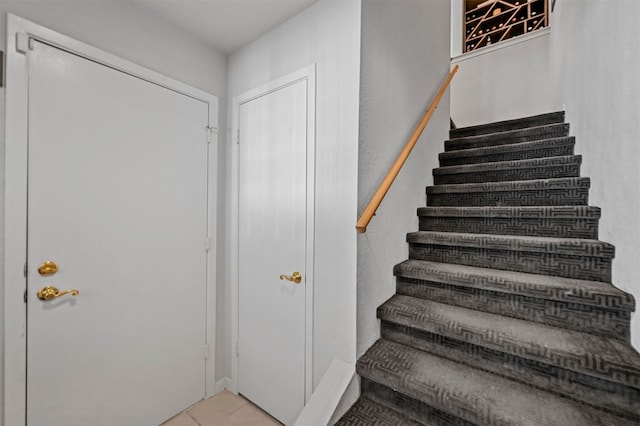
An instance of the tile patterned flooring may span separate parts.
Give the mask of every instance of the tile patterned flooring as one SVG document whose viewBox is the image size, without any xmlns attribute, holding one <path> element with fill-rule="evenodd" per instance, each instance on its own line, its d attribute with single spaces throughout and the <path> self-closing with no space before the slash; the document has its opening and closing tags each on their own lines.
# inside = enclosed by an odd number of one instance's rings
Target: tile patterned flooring
<svg viewBox="0 0 640 426">
<path fill-rule="evenodd" d="M 225 390 L 208 399 L 199 402 L 161 425 L 162 426 L 278 426 L 282 425 L 266 413 L 241 396 L 237 395 Z"/>
</svg>

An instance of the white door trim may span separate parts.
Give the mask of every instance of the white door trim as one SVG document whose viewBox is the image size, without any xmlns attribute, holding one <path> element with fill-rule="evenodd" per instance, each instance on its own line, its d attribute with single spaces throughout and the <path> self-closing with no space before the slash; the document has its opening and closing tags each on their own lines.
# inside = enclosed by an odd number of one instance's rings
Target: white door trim
<svg viewBox="0 0 640 426">
<path fill-rule="evenodd" d="M 232 370 L 231 391 L 238 393 L 238 362 L 237 349 L 238 345 L 239 303 L 238 293 L 239 285 L 239 176 L 239 158 L 238 145 L 239 113 L 240 105 L 302 80 L 307 80 L 307 165 L 306 187 L 307 195 L 306 206 L 307 222 L 306 226 L 305 297 L 305 403 L 310 398 L 313 388 L 313 295 L 314 269 L 315 221 L 315 107 L 316 85 L 315 80 L 316 68 L 314 64 L 280 78 L 254 89 L 234 97 L 232 101 L 232 121 L 230 197 L 231 205 L 230 224 L 231 228 L 230 249 L 231 313 Z"/>
<path fill-rule="evenodd" d="M 23 300 L 27 282 L 23 272 L 27 253 L 26 238 L 27 234 L 28 106 L 28 57 L 17 50 L 29 49 L 29 39 L 35 39 L 114 69 L 201 101 L 209 105 L 209 122 L 211 127 L 218 128 L 218 97 L 168 77 L 13 15 L 9 14 L 7 19 L 6 114 L 5 140 L 6 144 L 5 243 L 4 284 L 5 312 L 4 347 L 5 352 L 4 375 L 4 424 L 26 424 L 26 305 Z M 207 265 L 207 289 L 206 342 L 209 346 L 209 354 L 206 363 L 206 396 L 214 395 L 215 387 L 215 301 L 217 181 L 217 137 L 213 135 L 208 150 L 209 169 L 208 174 L 208 237 L 212 243 L 208 252 Z"/>
</svg>

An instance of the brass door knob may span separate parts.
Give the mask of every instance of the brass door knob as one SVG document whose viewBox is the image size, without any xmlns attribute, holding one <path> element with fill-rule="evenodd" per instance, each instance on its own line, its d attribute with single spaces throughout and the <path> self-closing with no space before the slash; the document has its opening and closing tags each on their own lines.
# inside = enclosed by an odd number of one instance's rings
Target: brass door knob
<svg viewBox="0 0 640 426">
<path fill-rule="evenodd" d="M 58 265 L 53 261 L 47 261 L 38 266 L 38 273 L 42 276 L 47 276 L 54 275 L 58 270 Z"/>
<path fill-rule="evenodd" d="M 79 295 L 79 291 L 75 289 L 66 290 L 62 291 L 59 290 L 55 287 L 51 286 L 47 286 L 38 291 L 37 296 L 39 299 L 44 301 L 49 300 L 55 299 L 64 295 L 69 294 L 75 297 Z"/>
<path fill-rule="evenodd" d="M 299 271 L 298 273 L 297 271 L 293 273 L 292 276 L 283 275 L 279 275 L 281 280 L 285 279 L 289 281 L 291 281 L 297 284 L 299 284 L 302 280 L 302 276 Z"/>
</svg>

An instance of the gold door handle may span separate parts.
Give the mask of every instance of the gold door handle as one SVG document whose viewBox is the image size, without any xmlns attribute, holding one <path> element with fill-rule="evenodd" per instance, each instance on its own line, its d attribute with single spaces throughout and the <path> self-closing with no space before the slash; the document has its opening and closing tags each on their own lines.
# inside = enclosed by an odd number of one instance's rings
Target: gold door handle
<svg viewBox="0 0 640 426">
<path fill-rule="evenodd" d="M 38 273 L 42 276 L 47 276 L 54 275 L 58 270 L 58 265 L 53 261 L 47 261 L 38 266 Z"/>
<path fill-rule="evenodd" d="M 293 273 L 292 276 L 283 275 L 279 275 L 281 280 L 285 279 L 289 281 L 291 281 L 297 284 L 299 284 L 302 280 L 302 276 L 299 271 L 298 273 L 297 271 Z"/>
<path fill-rule="evenodd" d="M 62 296 L 70 293 L 74 297 L 79 295 L 79 291 L 75 289 L 60 291 L 55 287 L 51 286 L 47 286 L 38 291 L 37 296 L 39 299 L 44 301 L 58 298 Z"/>
</svg>

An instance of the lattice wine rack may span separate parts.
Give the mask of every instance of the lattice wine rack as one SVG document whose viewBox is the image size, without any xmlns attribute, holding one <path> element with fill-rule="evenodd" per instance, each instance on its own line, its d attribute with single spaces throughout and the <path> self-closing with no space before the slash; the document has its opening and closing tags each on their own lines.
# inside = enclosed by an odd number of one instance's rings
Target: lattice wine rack
<svg viewBox="0 0 640 426">
<path fill-rule="evenodd" d="M 465 25 L 464 44 L 463 48 L 465 52 L 470 52 L 492 44 L 535 31 L 548 26 L 548 9 L 547 0 L 489 0 L 474 6 L 467 0 L 465 10 Z"/>
</svg>

